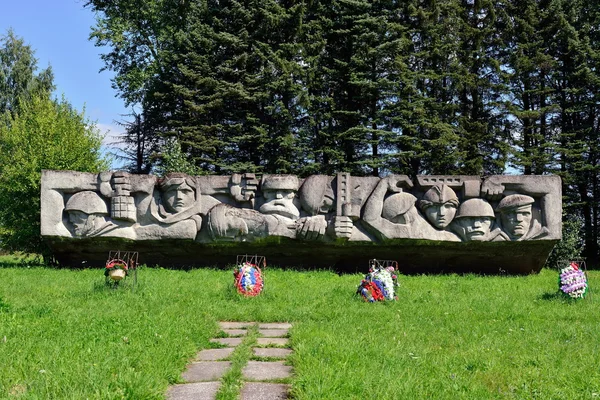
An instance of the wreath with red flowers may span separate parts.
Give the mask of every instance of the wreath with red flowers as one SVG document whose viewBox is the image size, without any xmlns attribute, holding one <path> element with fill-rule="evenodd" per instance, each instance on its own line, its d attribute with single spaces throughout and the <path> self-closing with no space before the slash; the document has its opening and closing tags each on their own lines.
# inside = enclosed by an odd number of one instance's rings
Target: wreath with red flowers
<svg viewBox="0 0 600 400">
<path fill-rule="evenodd" d="M 107 262 L 107 263 L 105 267 L 105 276 L 109 276 L 110 272 L 116 270 L 124 270 L 127 275 L 128 268 L 127 264 L 125 261 L 118 259 L 114 259 Z"/>
<path fill-rule="evenodd" d="M 261 293 L 263 286 L 263 281 L 261 269 L 257 265 L 247 262 L 246 262 L 234 268 L 234 285 L 239 293 L 248 297 L 254 297 Z"/>
</svg>

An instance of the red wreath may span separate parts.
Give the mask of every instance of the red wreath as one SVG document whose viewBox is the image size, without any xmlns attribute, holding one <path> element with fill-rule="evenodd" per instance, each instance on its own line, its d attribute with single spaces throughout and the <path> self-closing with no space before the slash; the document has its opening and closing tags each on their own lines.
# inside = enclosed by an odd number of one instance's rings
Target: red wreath
<svg viewBox="0 0 600 400">
<path fill-rule="evenodd" d="M 247 264 L 234 271 L 234 284 L 238 292 L 243 295 L 249 297 L 253 297 L 258 295 L 262 290 L 263 283 L 262 278 L 262 272 L 258 266 L 253 264 Z M 244 267 L 252 267 L 255 271 L 254 275 L 256 280 L 255 284 L 251 290 L 248 290 L 242 286 L 242 280 L 244 275 L 242 271 Z"/>
</svg>

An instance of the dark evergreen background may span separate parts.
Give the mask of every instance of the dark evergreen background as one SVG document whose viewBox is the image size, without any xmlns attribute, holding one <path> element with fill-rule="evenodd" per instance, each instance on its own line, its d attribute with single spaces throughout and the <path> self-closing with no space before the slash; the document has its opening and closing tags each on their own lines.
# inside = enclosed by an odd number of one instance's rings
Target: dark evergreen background
<svg viewBox="0 0 600 400">
<path fill-rule="evenodd" d="M 354 175 L 417 174 L 499 174 L 509 171 L 526 174 L 559 174 L 563 179 L 565 235 L 580 234 L 590 266 L 598 264 L 599 168 L 600 5 L 598 0 L 407 0 L 403 1 L 325 0 L 247 0 L 88 0 L 86 6 L 98 13 L 99 20 L 91 35 L 98 45 L 108 45 L 111 51 L 104 55 L 105 67 L 116 72 L 114 86 L 129 105 L 137 105 L 140 111 L 127 123 L 127 151 L 133 172 L 147 172 L 161 163 L 167 138 L 176 138 L 191 164 L 203 173 L 260 172 L 264 173 L 329 174 L 346 170 Z"/>
</svg>

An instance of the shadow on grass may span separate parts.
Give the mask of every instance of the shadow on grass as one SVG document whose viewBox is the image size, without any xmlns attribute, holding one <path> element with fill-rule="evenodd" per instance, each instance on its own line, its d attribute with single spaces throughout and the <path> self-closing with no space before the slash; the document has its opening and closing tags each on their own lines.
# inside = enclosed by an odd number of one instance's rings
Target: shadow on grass
<svg viewBox="0 0 600 400">
<path fill-rule="evenodd" d="M 557 291 L 555 292 L 547 292 L 543 294 L 539 297 L 540 300 L 551 301 L 557 301 L 565 303 L 570 303 L 577 300 L 566 297 L 563 293 Z"/>
</svg>

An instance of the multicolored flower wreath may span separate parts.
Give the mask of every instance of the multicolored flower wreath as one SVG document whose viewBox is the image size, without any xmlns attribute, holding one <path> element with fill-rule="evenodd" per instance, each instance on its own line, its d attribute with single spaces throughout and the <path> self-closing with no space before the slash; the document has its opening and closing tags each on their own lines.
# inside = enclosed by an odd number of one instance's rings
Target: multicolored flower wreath
<svg viewBox="0 0 600 400">
<path fill-rule="evenodd" d="M 579 299 L 585 297 L 588 289 L 587 279 L 584 271 L 582 271 L 577 262 L 571 262 L 568 267 L 562 268 L 559 275 L 559 289 L 562 293 L 570 298 Z"/>
<path fill-rule="evenodd" d="M 395 289 L 398 285 L 397 278 L 397 272 L 395 268 L 390 266 L 386 268 L 370 268 L 369 272 L 361 282 L 356 292 L 361 295 L 366 302 L 372 302 L 390 300 L 396 300 Z"/>
<path fill-rule="evenodd" d="M 243 264 L 237 266 L 234 270 L 234 285 L 239 293 L 245 296 L 257 296 L 263 290 L 263 283 L 262 272 L 258 266 L 248 262 L 244 262 Z"/>
</svg>

